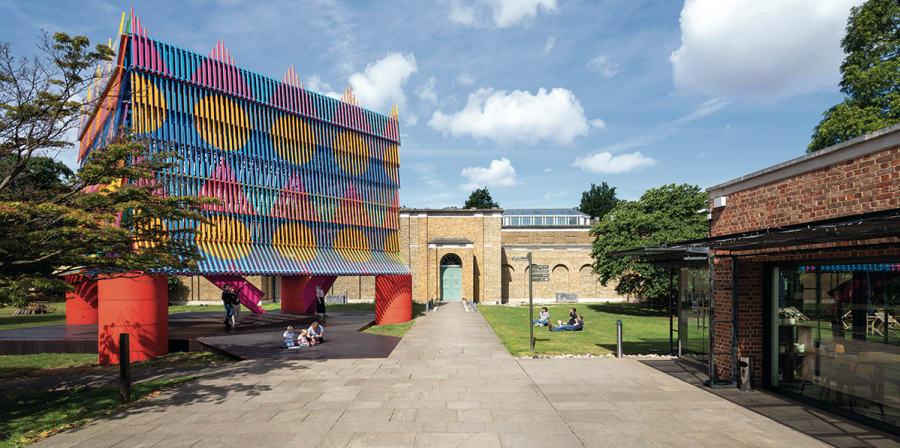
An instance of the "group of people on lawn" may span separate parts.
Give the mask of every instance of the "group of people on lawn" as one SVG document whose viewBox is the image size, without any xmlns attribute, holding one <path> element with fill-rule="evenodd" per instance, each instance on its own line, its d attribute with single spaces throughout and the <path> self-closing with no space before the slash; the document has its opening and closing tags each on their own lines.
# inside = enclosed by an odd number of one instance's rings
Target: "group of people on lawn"
<svg viewBox="0 0 900 448">
<path fill-rule="evenodd" d="M 565 324 L 562 320 L 558 320 L 555 327 L 550 321 L 550 315 L 547 307 L 545 306 L 541 308 L 538 319 L 533 319 L 534 326 L 547 326 L 550 331 L 583 331 L 583 315 L 578 315 L 576 312 L 576 308 L 570 308 L 569 319 Z"/>
</svg>

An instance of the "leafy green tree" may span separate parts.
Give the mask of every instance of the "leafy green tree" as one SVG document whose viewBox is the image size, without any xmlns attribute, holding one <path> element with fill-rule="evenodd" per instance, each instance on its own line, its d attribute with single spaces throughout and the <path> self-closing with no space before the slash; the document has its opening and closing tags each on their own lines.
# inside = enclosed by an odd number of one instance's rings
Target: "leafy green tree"
<svg viewBox="0 0 900 448">
<path fill-rule="evenodd" d="M 464 208 L 474 208 L 483 209 L 498 208 L 500 207 L 498 203 L 494 202 L 487 188 L 486 187 L 474 190 L 473 190 L 469 197 L 464 204 Z"/>
<path fill-rule="evenodd" d="M 45 156 L 30 157 L 20 174 L 12 180 L 8 187 L 6 196 L 12 197 L 37 199 L 36 194 L 46 197 L 57 194 L 69 188 L 65 183 L 75 175 L 71 169 L 62 163 Z M 12 156 L 0 158 L 0 172 L 7 172 L 15 162 Z"/>
<path fill-rule="evenodd" d="M 177 156 L 171 152 L 151 152 L 144 143 L 124 141 L 93 150 L 66 190 L 45 199 L 45 190 L 35 197 L 42 199 L 3 197 L 0 201 L 0 300 L 22 307 L 30 301 L 56 297 L 66 286 L 60 274 L 71 270 L 100 275 L 130 275 L 166 268 L 188 271 L 194 269 L 201 255 L 193 243 L 194 227 L 185 225 L 165 225 L 164 222 L 205 222 L 199 208 L 213 200 L 193 197 L 169 197 L 158 194 L 163 186 L 155 179 L 155 174 L 173 167 Z"/>
<path fill-rule="evenodd" d="M 587 214 L 593 218 L 602 218 L 620 202 L 616 195 L 616 187 L 610 187 L 604 180 L 600 185 L 592 184 L 589 190 L 583 192 L 579 209 L 583 213 Z"/>
<path fill-rule="evenodd" d="M 177 154 L 125 138 L 91 152 L 88 159 L 74 176 L 64 165 L 37 154 L 50 149 L 60 150 L 72 146 L 66 137 L 76 124 L 84 103 L 79 101 L 89 83 L 96 64 L 111 56 L 105 45 L 91 51 L 87 38 L 58 33 L 51 39 L 45 35 L 41 46 L 44 54 L 31 58 L 15 58 L 7 44 L 0 45 L 0 301 L 21 307 L 34 300 L 60 297 L 60 293 L 68 288 L 60 274 L 72 271 L 101 275 L 131 275 L 135 272 L 153 271 L 164 267 L 186 271 L 194 268 L 200 255 L 193 243 L 194 225 L 163 225 L 169 223 L 205 222 L 199 209 L 214 200 L 191 197 L 167 197 L 159 194 L 162 188 L 155 175 L 171 168 L 178 162 Z"/>
<path fill-rule="evenodd" d="M 863 4 L 852 8 L 842 45 L 846 56 L 840 68 L 842 75 L 841 90 L 845 97 L 843 101 L 827 110 L 823 118 L 815 128 L 807 151 L 812 152 L 900 122 L 900 3 L 895 0 L 870 0 Z"/>
<path fill-rule="evenodd" d="M 86 93 L 92 81 L 96 66 L 112 57 L 112 50 L 104 45 L 98 45 L 92 50 L 88 39 L 83 36 L 71 37 L 64 33 L 56 33 L 52 38 L 45 33 L 39 44 L 40 54 L 32 57 L 16 57 L 8 43 L 0 43 L 0 156 L 7 162 L 0 173 L 0 194 L 10 187 L 10 183 L 24 170 L 32 156 L 43 150 L 69 148 L 71 144 L 67 134 L 77 126 L 84 103 L 81 99 Z"/>
<path fill-rule="evenodd" d="M 709 232 L 705 216 L 696 212 L 706 207 L 707 197 L 698 186 L 685 184 L 679 185 L 672 184 L 647 190 L 638 201 L 622 201 L 590 230 L 595 239 L 592 250 L 593 269 L 604 286 L 614 279 L 618 281 L 616 292 L 646 298 L 659 298 L 668 296 L 669 279 L 667 270 L 643 263 L 638 263 L 627 257 L 615 257 L 608 254 L 617 251 L 677 242 L 705 237 Z"/>
</svg>

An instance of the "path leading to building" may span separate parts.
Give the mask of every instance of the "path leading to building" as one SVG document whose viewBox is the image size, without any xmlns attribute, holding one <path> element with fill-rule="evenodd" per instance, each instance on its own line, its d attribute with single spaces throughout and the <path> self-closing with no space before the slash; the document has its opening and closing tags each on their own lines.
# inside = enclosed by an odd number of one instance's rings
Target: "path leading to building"
<svg viewBox="0 0 900 448">
<path fill-rule="evenodd" d="M 633 360 L 597 359 L 518 360 L 510 356 L 479 313 L 465 313 L 460 304 L 447 304 L 419 319 L 387 359 L 264 360 L 243 362 L 225 372 L 203 378 L 141 403 L 128 410 L 45 440 L 37 447 L 108 446 L 152 447 L 272 447 L 301 446 L 330 447 L 447 447 L 718 446 L 774 446 L 799 447 L 822 446 L 820 442 Z"/>
</svg>

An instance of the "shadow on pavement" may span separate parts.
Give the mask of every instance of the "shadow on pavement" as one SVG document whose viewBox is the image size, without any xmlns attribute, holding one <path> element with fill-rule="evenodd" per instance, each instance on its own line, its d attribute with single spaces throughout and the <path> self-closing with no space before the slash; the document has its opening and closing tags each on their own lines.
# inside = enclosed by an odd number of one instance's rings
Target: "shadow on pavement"
<svg viewBox="0 0 900 448">
<path fill-rule="evenodd" d="M 816 439 L 837 447 L 873 447 L 900 446 L 900 438 L 868 427 L 841 416 L 836 415 L 813 406 L 804 404 L 763 390 L 755 390 L 751 392 L 741 392 L 734 388 L 720 389 L 713 389 L 703 386 L 707 379 L 706 366 L 695 362 L 677 359 L 645 360 L 640 362 L 707 391 Z"/>
</svg>

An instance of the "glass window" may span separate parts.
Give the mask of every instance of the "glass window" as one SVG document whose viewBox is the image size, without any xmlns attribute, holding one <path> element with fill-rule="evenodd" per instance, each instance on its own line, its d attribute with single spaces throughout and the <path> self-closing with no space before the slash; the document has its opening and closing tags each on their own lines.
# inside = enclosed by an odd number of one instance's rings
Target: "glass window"
<svg viewBox="0 0 900 448">
<path fill-rule="evenodd" d="M 579 218 L 577 217 L 571 217 L 567 220 L 569 221 L 568 224 L 571 225 L 578 225 Z"/>
<path fill-rule="evenodd" d="M 707 360 L 709 345 L 709 277 L 708 268 L 681 268 L 679 274 L 679 296 L 678 331 L 680 356 L 700 360 Z"/>
<path fill-rule="evenodd" d="M 897 314 L 897 303 L 900 298 L 900 263 L 871 263 L 867 264 L 834 264 L 782 267 L 773 269 L 771 349 L 770 377 L 775 386 L 894 425 L 900 424 L 900 325 Z"/>
</svg>

